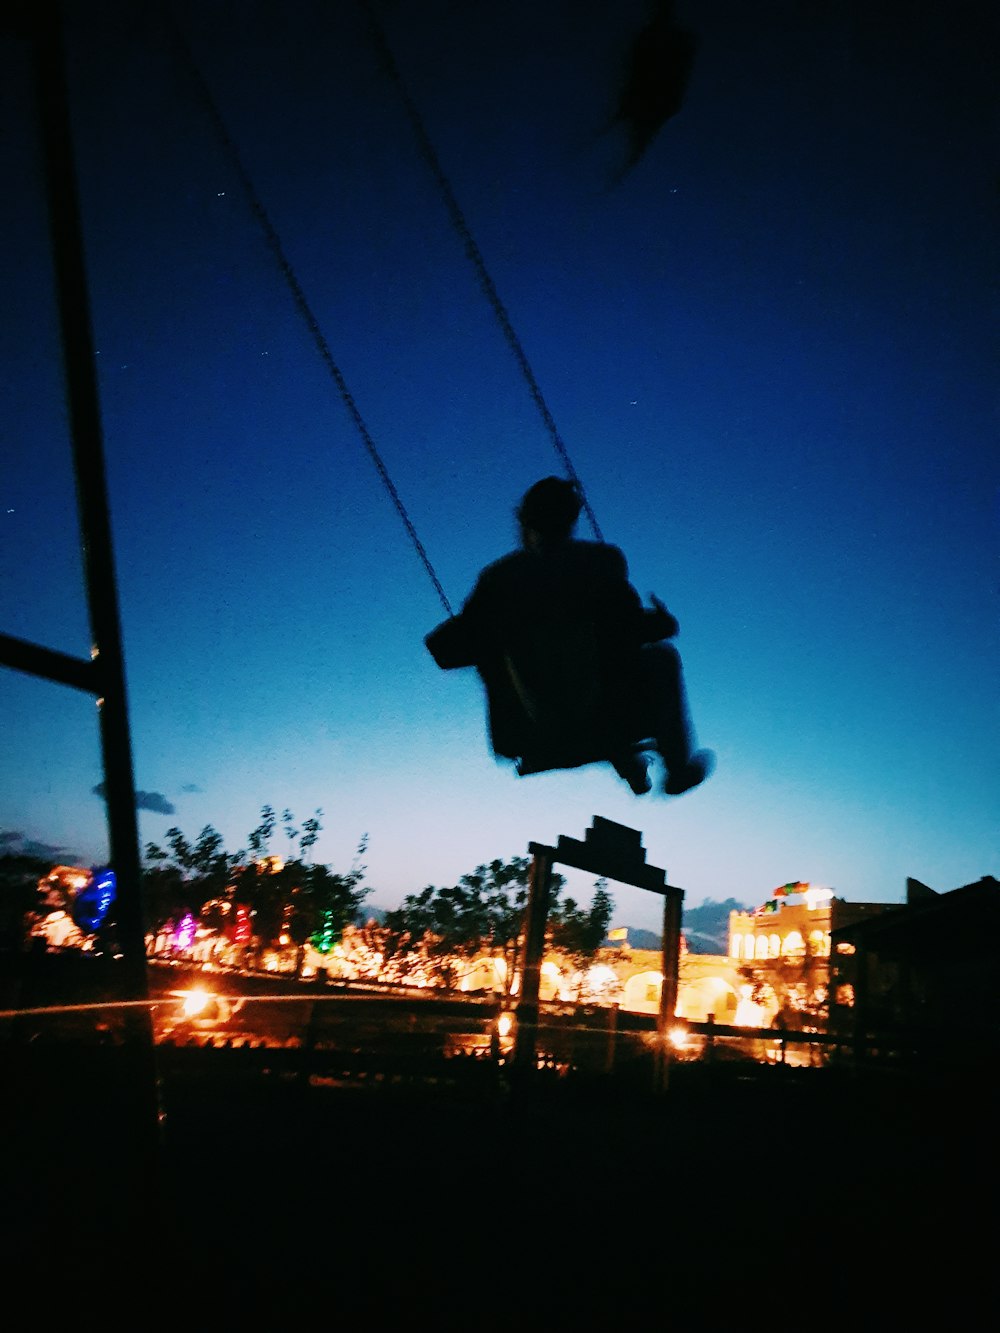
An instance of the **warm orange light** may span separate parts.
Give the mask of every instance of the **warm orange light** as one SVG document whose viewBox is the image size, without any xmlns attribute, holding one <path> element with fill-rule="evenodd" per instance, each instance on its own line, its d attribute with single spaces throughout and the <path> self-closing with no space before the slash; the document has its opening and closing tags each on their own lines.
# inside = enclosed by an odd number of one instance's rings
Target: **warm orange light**
<svg viewBox="0 0 1000 1333">
<path fill-rule="evenodd" d="M 211 998 L 211 994 L 206 990 L 199 987 L 183 993 L 182 1009 L 186 1017 L 194 1017 L 205 1009 Z"/>
<path fill-rule="evenodd" d="M 734 1026 L 753 1027 L 766 1026 L 766 1016 L 764 1008 L 752 999 L 752 986 L 748 984 L 742 984 L 739 990 L 740 995 L 732 1021 Z"/>
</svg>

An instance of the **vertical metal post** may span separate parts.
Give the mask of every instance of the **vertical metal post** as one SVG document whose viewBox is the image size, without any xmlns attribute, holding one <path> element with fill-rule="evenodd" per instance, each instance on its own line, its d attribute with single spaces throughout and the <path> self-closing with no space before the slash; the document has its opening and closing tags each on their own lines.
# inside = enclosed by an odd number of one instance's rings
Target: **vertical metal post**
<svg viewBox="0 0 1000 1333">
<path fill-rule="evenodd" d="M 850 973 L 854 987 L 853 1030 L 853 1065 L 855 1072 L 869 1061 L 871 1050 L 869 1040 L 869 955 L 866 949 L 859 950 L 855 942 L 855 953 L 852 957 L 852 965 Z"/>
<path fill-rule="evenodd" d="M 519 1070 L 531 1069 L 535 1064 L 539 1006 L 540 973 L 543 956 L 551 873 L 554 859 L 554 849 L 532 843 L 531 848 L 533 854 L 521 979 L 520 997 L 516 1012 L 516 1024 L 514 1050 L 514 1065 Z"/>
<path fill-rule="evenodd" d="M 609 1004 L 608 1016 L 607 1043 L 604 1068 L 605 1073 L 610 1074 L 614 1071 L 616 1060 L 619 1006 L 617 1002 Z"/>
<path fill-rule="evenodd" d="M 678 996 L 680 944 L 683 896 L 683 890 L 667 885 L 664 891 L 664 905 L 662 951 L 662 979 L 658 1020 L 658 1035 L 655 1083 L 656 1091 L 665 1091 L 668 1085 L 670 1060 L 669 1030 L 675 1014 Z"/>
<path fill-rule="evenodd" d="M 140 888 L 141 868 L 125 678 L 98 393 L 70 122 L 63 36 L 58 0 L 49 0 L 35 15 L 36 84 L 56 290 L 62 337 L 66 393 L 71 431 L 85 583 L 92 638 L 92 652 L 102 691 L 98 704 L 111 864 L 116 874 L 118 921 L 127 1000 L 146 1001 L 149 993 L 145 953 L 145 927 Z M 133 1016 L 130 1030 L 147 1049 L 146 1073 L 154 1073 L 151 1017 L 146 1006 L 125 1011 Z M 156 1111 L 156 1082 L 150 1081 L 151 1111 Z"/>
</svg>

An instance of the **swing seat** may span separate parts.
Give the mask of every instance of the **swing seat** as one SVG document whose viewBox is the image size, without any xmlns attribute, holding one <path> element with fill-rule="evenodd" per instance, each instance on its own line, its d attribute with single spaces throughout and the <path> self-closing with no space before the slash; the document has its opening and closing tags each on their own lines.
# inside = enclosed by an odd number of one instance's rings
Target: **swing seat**
<svg viewBox="0 0 1000 1333">
<path fill-rule="evenodd" d="M 451 617 L 428 634 L 424 642 L 438 666 L 446 670 L 475 667 L 485 689 L 490 742 L 495 756 L 512 761 L 519 776 L 581 767 L 593 763 L 611 763 L 637 794 L 646 790 L 641 753 L 657 749 L 634 686 L 623 683 L 629 674 L 616 647 L 590 618 L 547 609 L 547 613 L 520 623 L 515 639 L 499 645 L 493 636 L 478 635 L 463 616 Z"/>
<path fill-rule="evenodd" d="M 645 756 L 656 749 L 654 738 L 644 738 L 637 741 L 630 741 L 625 748 L 608 754 L 603 747 L 594 746 L 587 749 L 573 748 L 547 752 L 535 751 L 515 758 L 515 768 L 518 776 L 526 776 L 542 772 L 582 767 L 592 763 L 611 763 L 638 795 L 650 789 L 650 783 L 646 773 L 647 763 Z"/>
<path fill-rule="evenodd" d="M 507 719 L 519 741 L 507 757 L 513 758 L 518 776 L 582 767 L 592 763 L 611 762 L 631 784 L 639 784 L 646 768 L 638 756 L 656 746 L 636 725 L 629 725 L 630 701 L 621 698 L 621 690 L 609 674 L 599 649 L 594 627 L 590 622 L 566 624 L 551 620 L 523 638 L 514 649 L 504 655 L 503 667 L 514 717 Z"/>
</svg>

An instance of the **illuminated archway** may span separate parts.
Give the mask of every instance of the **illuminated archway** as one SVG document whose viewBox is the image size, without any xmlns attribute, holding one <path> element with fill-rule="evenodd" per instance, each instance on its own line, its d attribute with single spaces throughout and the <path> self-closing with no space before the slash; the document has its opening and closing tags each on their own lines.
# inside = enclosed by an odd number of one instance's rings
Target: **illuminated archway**
<svg viewBox="0 0 1000 1333">
<path fill-rule="evenodd" d="M 733 986 L 722 977 L 708 976 L 682 982 L 679 988 L 677 1015 L 693 1022 L 707 1022 L 709 1014 L 713 1014 L 713 1021 L 723 1024 L 734 1023 L 739 996 Z"/>
<path fill-rule="evenodd" d="M 831 944 L 829 932 L 824 931 L 820 929 L 815 929 L 810 932 L 809 939 L 809 948 L 811 955 L 819 957 L 824 957 L 829 956 L 830 952 Z"/>
<path fill-rule="evenodd" d="M 635 1013 L 657 1015 L 659 1011 L 663 974 L 658 970 L 649 970 L 632 975 L 625 983 L 620 1004 L 623 1010 Z"/>
</svg>

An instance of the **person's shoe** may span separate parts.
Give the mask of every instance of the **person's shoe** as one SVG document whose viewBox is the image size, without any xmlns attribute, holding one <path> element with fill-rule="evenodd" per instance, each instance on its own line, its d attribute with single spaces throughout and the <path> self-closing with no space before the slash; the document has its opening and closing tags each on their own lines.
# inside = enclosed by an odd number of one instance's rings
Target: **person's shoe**
<svg viewBox="0 0 1000 1333">
<path fill-rule="evenodd" d="M 710 750 L 700 750 L 693 753 L 685 765 L 677 770 L 670 771 L 666 778 L 663 789 L 666 795 L 680 795 L 701 784 L 715 769 L 715 754 Z"/>
<path fill-rule="evenodd" d="M 612 761 L 614 767 L 619 776 L 626 781 L 635 795 L 642 795 L 648 793 L 651 788 L 651 782 L 648 771 L 649 765 L 648 757 L 641 753 L 629 753 Z"/>
</svg>

